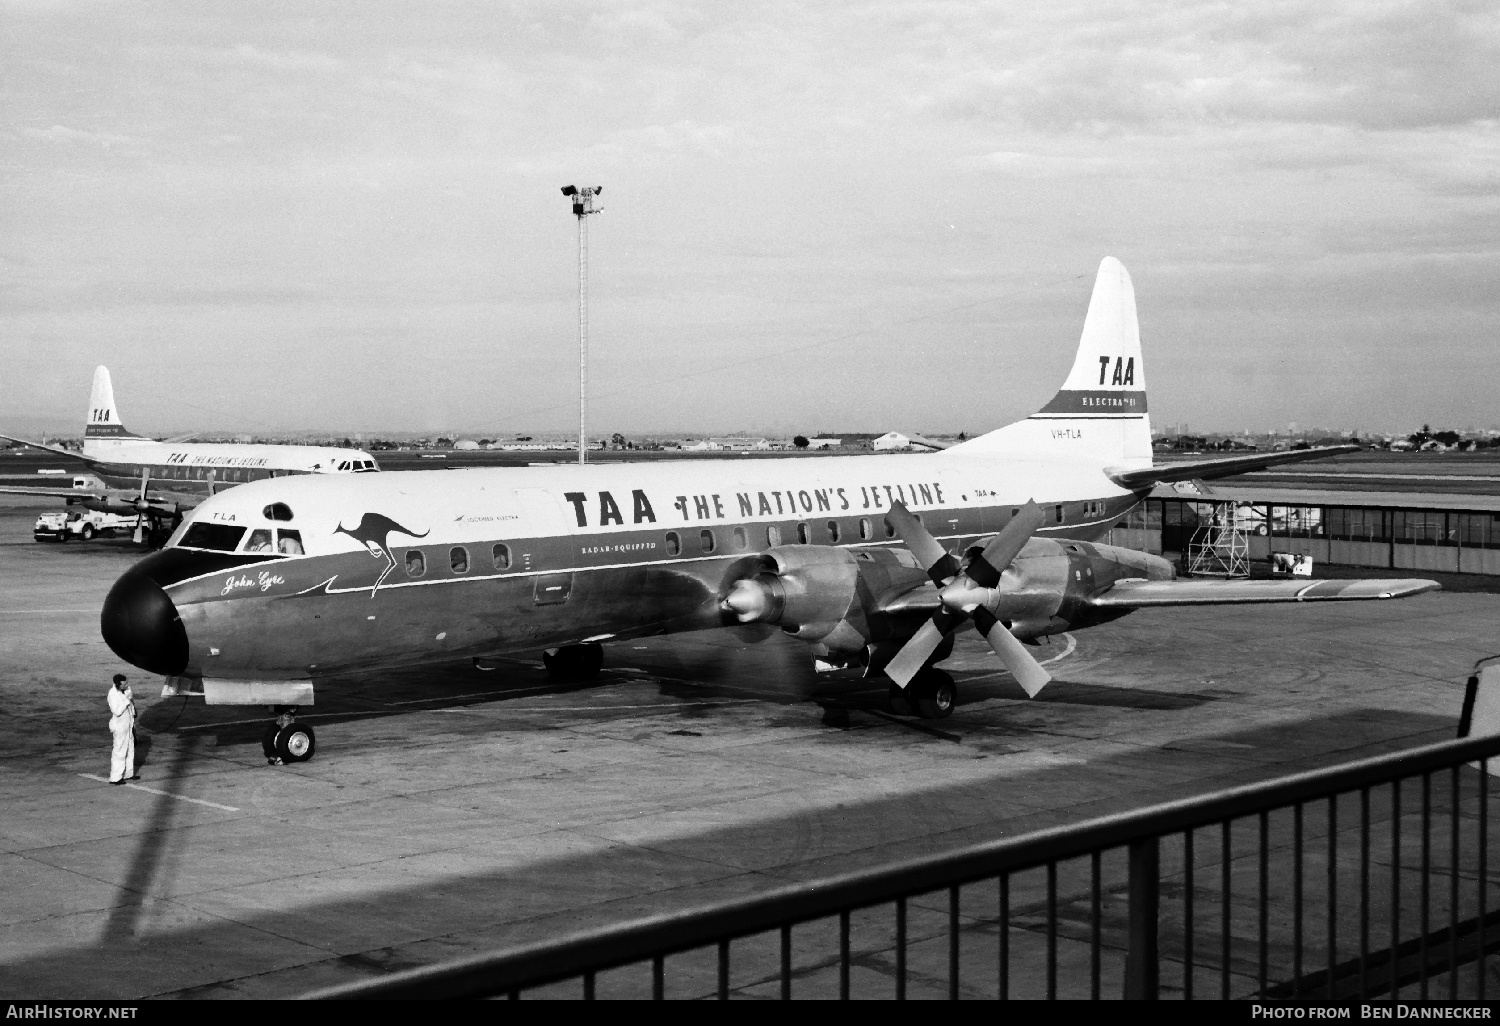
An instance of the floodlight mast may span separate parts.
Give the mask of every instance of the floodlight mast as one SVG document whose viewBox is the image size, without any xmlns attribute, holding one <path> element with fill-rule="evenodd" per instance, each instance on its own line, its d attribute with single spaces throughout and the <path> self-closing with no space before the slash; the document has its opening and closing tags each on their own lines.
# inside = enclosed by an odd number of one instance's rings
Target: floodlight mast
<svg viewBox="0 0 1500 1026">
<path fill-rule="evenodd" d="M 580 188 L 570 185 L 561 188 L 562 195 L 572 199 L 572 210 L 578 222 L 578 269 L 579 369 L 579 464 L 585 464 L 587 448 L 586 417 L 588 326 L 587 265 L 588 261 L 587 216 L 602 211 L 602 207 L 594 208 L 594 200 L 602 191 L 602 186 Z"/>
</svg>

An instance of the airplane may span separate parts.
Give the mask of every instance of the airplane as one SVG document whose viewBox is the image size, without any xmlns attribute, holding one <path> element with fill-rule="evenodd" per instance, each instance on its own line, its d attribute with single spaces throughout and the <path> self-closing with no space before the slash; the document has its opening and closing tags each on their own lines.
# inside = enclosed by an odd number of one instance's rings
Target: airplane
<svg viewBox="0 0 1500 1026">
<path fill-rule="evenodd" d="M 191 435 L 159 442 L 127 431 L 120 419 L 107 367 L 100 365 L 94 373 L 82 453 L 2 434 L 0 438 L 83 461 L 89 472 L 73 476 L 70 489 L 0 485 L 0 494 L 37 495 L 66 498 L 67 502 L 103 512 L 138 515 L 137 543 L 148 533 L 156 543 L 164 540 L 183 514 L 213 493 L 243 483 L 288 475 L 377 472 L 376 460 L 363 450 L 324 446 L 187 442 Z"/>
<path fill-rule="evenodd" d="M 815 658 L 889 678 L 891 707 L 933 719 L 953 712 L 957 686 L 936 665 L 951 653 L 955 631 L 970 620 L 1029 696 L 1051 679 L 1026 646 L 1043 637 L 1100 624 L 1145 607 L 1393 598 L 1438 588 L 1427 580 L 1177 580 L 1168 560 L 1096 541 L 1162 482 L 1209 478 L 1351 451 L 1346 445 L 1154 466 L 1133 284 L 1121 262 L 1106 257 L 1098 271 L 1074 365 L 1060 392 L 1026 419 L 934 453 L 678 463 L 569 465 L 261 480 L 214 496 L 189 513 L 163 548 L 120 576 L 103 601 L 101 635 L 122 660 L 167 678 L 164 694 L 202 695 L 207 704 L 264 705 L 279 715 L 262 739 L 268 762 L 291 763 L 313 756 L 315 732 L 295 716 L 331 678 L 540 650 L 551 677 L 590 680 L 601 669 L 603 642 L 746 624 L 770 625 L 804 641 Z M 276 541 L 294 531 L 302 554 L 280 555 Z"/>
</svg>

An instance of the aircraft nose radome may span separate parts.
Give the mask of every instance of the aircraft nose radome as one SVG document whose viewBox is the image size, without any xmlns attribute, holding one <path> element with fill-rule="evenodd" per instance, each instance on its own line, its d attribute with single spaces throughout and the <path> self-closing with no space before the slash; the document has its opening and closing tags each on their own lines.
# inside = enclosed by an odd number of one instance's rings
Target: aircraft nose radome
<svg viewBox="0 0 1500 1026">
<path fill-rule="evenodd" d="M 101 632 L 108 646 L 124 660 L 146 671 L 166 675 L 179 675 L 186 668 L 189 652 L 187 635 L 174 604 L 163 588 L 145 574 L 132 570 L 121 577 L 107 594 L 101 615 Z"/>
</svg>

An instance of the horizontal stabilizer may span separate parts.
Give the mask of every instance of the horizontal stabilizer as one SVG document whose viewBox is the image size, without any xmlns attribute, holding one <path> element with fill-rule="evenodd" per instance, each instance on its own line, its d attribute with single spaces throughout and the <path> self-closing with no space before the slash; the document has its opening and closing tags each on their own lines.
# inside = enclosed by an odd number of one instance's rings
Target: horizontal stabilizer
<svg viewBox="0 0 1500 1026">
<path fill-rule="evenodd" d="M 1204 461 L 1178 462 L 1164 465 L 1134 469 L 1110 469 L 1105 471 L 1111 480 L 1125 488 L 1136 489 L 1160 483 L 1200 479 L 1213 479 L 1284 464 L 1293 463 L 1360 451 L 1360 445 L 1343 445 L 1249 455 Z"/>
<path fill-rule="evenodd" d="M 1441 588 L 1437 582 L 1423 579 L 1270 580 L 1188 579 L 1169 581 L 1123 580 L 1088 601 L 1095 608 L 1128 608 L 1350 600 L 1402 598 Z"/>
</svg>

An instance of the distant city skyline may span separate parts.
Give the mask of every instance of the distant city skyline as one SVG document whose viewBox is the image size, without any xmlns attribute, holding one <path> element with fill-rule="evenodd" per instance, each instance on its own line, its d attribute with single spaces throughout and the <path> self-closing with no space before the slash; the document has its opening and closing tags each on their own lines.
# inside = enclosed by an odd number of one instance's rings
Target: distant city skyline
<svg viewBox="0 0 1500 1026">
<path fill-rule="evenodd" d="M 567 431 L 576 421 L 575 224 L 557 189 L 571 182 L 605 186 L 591 230 L 591 423 L 604 432 L 794 433 L 817 423 L 974 434 L 1023 417 L 1045 403 L 1067 374 L 1099 259 L 1118 256 L 1135 278 L 1153 420 L 1207 425 L 1357 423 L 1373 434 L 1493 422 L 1500 270 L 1500 9 L 1457 2 L 1257 6 L 1067 2 L 1052 5 L 742 4 L 709 10 L 666 3 L 488 4 L 104 5 L 7 5 L 3 190 L 0 431 L 66 430 L 81 418 L 93 366 L 110 365 L 125 422 L 142 431 Z"/>
</svg>

